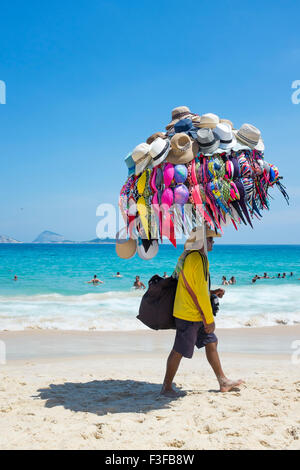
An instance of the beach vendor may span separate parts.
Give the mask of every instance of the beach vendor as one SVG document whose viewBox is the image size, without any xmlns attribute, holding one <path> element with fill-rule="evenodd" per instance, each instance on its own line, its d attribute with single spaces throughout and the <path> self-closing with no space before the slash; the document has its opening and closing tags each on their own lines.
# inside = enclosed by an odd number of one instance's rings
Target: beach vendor
<svg viewBox="0 0 300 470">
<path fill-rule="evenodd" d="M 243 383 L 243 380 L 232 381 L 227 378 L 222 369 L 217 349 L 218 340 L 215 334 L 215 325 L 210 298 L 210 294 L 215 294 L 221 299 L 226 291 L 219 289 L 209 292 L 209 263 L 204 248 L 204 230 L 200 228 L 193 231 L 190 237 L 186 242 L 184 252 L 179 259 L 173 275 L 178 277 L 178 282 L 173 313 L 176 325 L 176 335 L 173 348 L 168 358 L 166 372 L 161 392 L 162 395 L 178 397 L 178 393 L 173 389 L 172 383 L 182 358 L 192 358 L 195 345 L 199 349 L 205 346 L 207 359 L 211 366 L 218 380 L 221 392 L 227 392 Z M 215 237 L 222 236 L 206 227 L 206 237 L 207 251 L 212 251 Z M 185 283 L 183 274 L 202 311 L 202 316 Z"/>
</svg>

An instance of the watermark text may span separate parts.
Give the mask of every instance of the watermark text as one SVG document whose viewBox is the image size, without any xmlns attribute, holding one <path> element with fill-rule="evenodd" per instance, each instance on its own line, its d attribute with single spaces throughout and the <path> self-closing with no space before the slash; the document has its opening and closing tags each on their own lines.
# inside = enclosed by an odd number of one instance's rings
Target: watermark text
<svg viewBox="0 0 300 470">
<path fill-rule="evenodd" d="M 0 104 L 6 104 L 6 85 L 4 81 L 0 80 Z"/>
</svg>

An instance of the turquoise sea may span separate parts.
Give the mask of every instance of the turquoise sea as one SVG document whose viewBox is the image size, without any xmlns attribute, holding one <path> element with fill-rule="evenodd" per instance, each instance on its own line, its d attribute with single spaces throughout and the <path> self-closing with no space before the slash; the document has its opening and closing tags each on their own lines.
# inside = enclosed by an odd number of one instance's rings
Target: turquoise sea
<svg viewBox="0 0 300 470">
<path fill-rule="evenodd" d="M 150 277 L 157 273 L 161 275 L 166 271 L 170 276 L 182 251 L 182 246 L 176 249 L 171 246 L 162 245 L 156 258 L 150 261 L 143 261 L 137 255 L 129 261 L 121 260 L 116 255 L 114 245 L 74 245 L 2 244 L 0 248 L 0 330 L 21 330 L 29 328 L 45 328 L 71 330 L 130 330 L 144 328 L 136 318 L 142 292 L 132 289 L 134 278 L 138 274 L 146 286 Z M 221 308 L 216 320 L 219 327 L 257 326 L 300 323 L 300 245 L 216 245 L 213 252 L 209 254 L 211 278 L 213 286 L 220 286 L 222 274 L 228 278 L 235 276 L 238 284 L 225 287 L 226 293 L 221 302 Z M 270 277 L 286 271 L 286 279 L 261 279 L 252 285 L 251 280 L 255 274 L 262 275 L 266 271 Z M 86 283 L 96 274 L 104 282 L 103 286 L 95 286 Z M 118 270 L 124 276 L 120 279 L 112 277 Z M 14 275 L 18 275 L 18 282 L 13 280 Z"/>
</svg>

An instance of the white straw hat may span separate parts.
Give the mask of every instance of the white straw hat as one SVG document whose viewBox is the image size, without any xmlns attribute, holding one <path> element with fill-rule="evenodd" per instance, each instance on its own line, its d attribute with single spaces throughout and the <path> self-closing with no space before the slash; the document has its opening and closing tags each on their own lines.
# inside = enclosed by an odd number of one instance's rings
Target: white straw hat
<svg viewBox="0 0 300 470">
<path fill-rule="evenodd" d="M 149 154 L 152 160 L 151 162 L 153 167 L 157 166 L 165 160 L 170 150 L 170 142 L 168 139 L 164 139 L 160 137 L 157 137 L 151 144 L 149 150 Z"/>
<path fill-rule="evenodd" d="M 219 123 L 214 130 L 215 135 L 216 134 L 220 141 L 219 148 L 226 150 L 232 149 L 235 145 L 236 143 L 236 139 L 234 135 L 233 134 L 232 129 L 230 125 L 225 123 Z"/>
</svg>

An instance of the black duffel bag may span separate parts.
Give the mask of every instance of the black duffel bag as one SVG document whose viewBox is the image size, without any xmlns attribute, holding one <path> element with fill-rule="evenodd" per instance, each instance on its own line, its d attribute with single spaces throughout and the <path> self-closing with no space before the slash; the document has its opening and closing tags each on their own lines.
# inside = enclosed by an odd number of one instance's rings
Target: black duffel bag
<svg viewBox="0 0 300 470">
<path fill-rule="evenodd" d="M 155 330 L 172 329 L 176 329 L 175 324 L 175 319 L 173 316 L 173 310 L 177 285 L 178 281 L 174 277 L 163 278 L 155 274 L 149 281 L 149 287 L 142 299 L 139 310 L 139 314 L 137 317 L 140 321 L 150 328 Z"/>
</svg>

